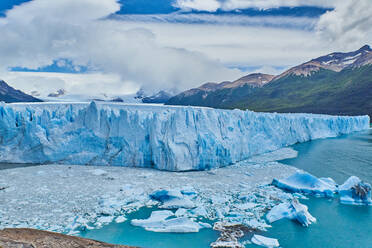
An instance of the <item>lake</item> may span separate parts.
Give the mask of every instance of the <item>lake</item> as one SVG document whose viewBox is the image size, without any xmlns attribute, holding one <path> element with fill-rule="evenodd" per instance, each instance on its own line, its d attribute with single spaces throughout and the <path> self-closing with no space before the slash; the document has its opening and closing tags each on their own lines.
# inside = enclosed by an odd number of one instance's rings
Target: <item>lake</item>
<svg viewBox="0 0 372 248">
<path fill-rule="evenodd" d="M 309 212 L 318 219 L 317 223 L 305 228 L 290 220 L 282 220 L 274 223 L 272 228 L 262 235 L 278 239 L 282 247 L 293 248 L 335 247 L 344 248 L 371 247 L 372 241 L 372 207 L 340 205 L 337 199 L 311 198 L 301 201 L 309 207 Z M 307 171 L 319 177 L 331 177 L 341 184 L 351 175 L 355 175 L 368 182 L 372 182 L 372 130 L 356 133 L 335 138 L 323 139 L 294 145 L 293 148 L 299 152 L 298 157 L 281 161 L 283 163 L 288 164 Z M 219 235 L 211 229 L 203 229 L 199 233 L 187 234 L 172 234 L 148 232 L 141 228 L 132 226 L 127 222 L 119 224 L 114 223 L 97 230 L 92 230 L 81 234 L 81 236 L 118 244 L 136 245 L 145 248 L 208 248 L 210 243 L 214 241 Z M 151 209 L 143 209 L 128 218 L 146 218 L 150 215 Z M 253 244 L 246 247 L 255 247 Z"/>
</svg>

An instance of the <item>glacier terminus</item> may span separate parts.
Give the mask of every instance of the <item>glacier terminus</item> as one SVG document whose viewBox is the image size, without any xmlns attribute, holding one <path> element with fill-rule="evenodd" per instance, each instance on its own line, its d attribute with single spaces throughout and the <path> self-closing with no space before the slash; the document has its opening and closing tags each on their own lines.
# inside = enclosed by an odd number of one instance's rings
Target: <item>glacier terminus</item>
<svg viewBox="0 0 372 248">
<path fill-rule="evenodd" d="M 213 109 L 201 107 L 121 104 L 93 102 L 89 103 L 34 103 L 10 104 L 0 103 L 0 162 L 51 164 L 103 165 L 152 168 L 171 171 L 203 170 L 231 165 L 255 155 L 276 150 L 297 143 L 322 138 L 332 137 L 357 131 L 368 129 L 370 120 L 368 116 L 335 116 L 308 114 L 293 114 L 259 113 L 250 111 Z"/>
</svg>

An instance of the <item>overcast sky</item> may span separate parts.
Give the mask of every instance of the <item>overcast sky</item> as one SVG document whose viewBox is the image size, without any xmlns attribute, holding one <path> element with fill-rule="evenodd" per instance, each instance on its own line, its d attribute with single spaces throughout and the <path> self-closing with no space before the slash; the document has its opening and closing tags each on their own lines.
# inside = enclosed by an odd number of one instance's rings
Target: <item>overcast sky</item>
<svg viewBox="0 0 372 248">
<path fill-rule="evenodd" d="M 279 73 L 287 68 L 331 52 L 355 50 L 366 44 L 372 44 L 372 0 L 151 0 L 31 0 L 0 0 L 0 28 L 1 32 L 0 47 L 0 77 L 12 85 L 28 92 L 35 90 L 48 92 L 63 88 L 78 94 L 120 94 L 133 93 L 142 87 L 151 93 L 161 89 L 179 91 L 194 87 L 206 82 L 218 82 L 236 79 L 251 72 Z"/>
</svg>

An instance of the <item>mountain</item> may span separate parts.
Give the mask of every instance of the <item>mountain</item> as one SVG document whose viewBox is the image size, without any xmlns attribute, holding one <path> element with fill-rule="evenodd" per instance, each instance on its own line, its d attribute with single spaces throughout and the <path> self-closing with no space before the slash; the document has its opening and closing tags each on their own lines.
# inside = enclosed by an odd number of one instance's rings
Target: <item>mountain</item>
<svg viewBox="0 0 372 248">
<path fill-rule="evenodd" d="M 145 97 L 142 98 L 142 102 L 145 103 L 166 103 L 173 95 L 167 92 L 163 91 L 160 91 L 156 94 L 151 96 Z"/>
<path fill-rule="evenodd" d="M 312 74 L 310 73 L 316 72 L 322 69 L 334 71 L 339 72 L 346 68 L 356 68 L 365 65 L 369 64 L 372 59 L 372 50 L 367 44 L 361 48 L 359 50 L 347 53 L 340 53 L 340 52 L 328 54 L 328 55 L 317 58 L 298 66 L 294 67 L 283 73 L 274 79 L 279 79 L 286 76 L 290 75 L 303 76 L 308 76 Z"/>
<path fill-rule="evenodd" d="M 182 96 L 185 92 L 171 99 L 167 104 L 180 105 L 192 105 L 207 106 L 221 108 L 236 108 L 267 112 L 301 112 L 346 115 L 354 115 L 367 114 L 372 116 L 372 49 L 368 46 L 364 46 L 357 51 L 346 53 L 334 53 L 314 59 L 298 66 L 296 66 L 275 77 L 270 81 L 261 87 L 253 88 L 242 87 L 234 89 L 227 94 L 224 90 L 217 90 L 213 92 L 213 99 L 210 97 L 203 100 L 196 101 L 197 104 L 191 104 L 188 98 Z"/>
<path fill-rule="evenodd" d="M 32 96 L 28 95 L 21 91 L 15 89 L 10 86 L 4 81 L 0 80 L 0 101 L 3 101 L 8 103 L 17 102 L 42 102 L 42 101 Z"/>
<path fill-rule="evenodd" d="M 174 105 L 186 105 L 201 106 L 218 107 L 222 105 L 229 105 L 234 95 L 238 94 L 240 97 L 244 97 L 249 94 L 256 89 L 262 87 L 266 84 L 270 82 L 274 77 L 273 75 L 264 74 L 260 73 L 254 73 L 241 78 L 237 80 L 232 82 L 226 81 L 218 84 L 216 83 L 207 83 L 197 88 L 192 89 L 181 93 L 169 99 L 169 101 L 165 104 Z"/>
<path fill-rule="evenodd" d="M 66 94 L 66 90 L 62 89 L 60 89 L 55 92 L 48 94 L 48 97 L 58 97 L 62 96 Z"/>
</svg>

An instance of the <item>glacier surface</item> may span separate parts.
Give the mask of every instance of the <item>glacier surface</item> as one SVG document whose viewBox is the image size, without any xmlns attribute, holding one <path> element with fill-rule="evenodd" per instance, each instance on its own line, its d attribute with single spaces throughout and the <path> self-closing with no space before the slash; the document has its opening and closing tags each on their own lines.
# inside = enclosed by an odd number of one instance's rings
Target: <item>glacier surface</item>
<svg viewBox="0 0 372 248">
<path fill-rule="evenodd" d="M 238 110 L 223 110 L 195 107 L 113 104 L 91 102 L 93 103 L 50 103 L 28 104 L 0 104 L 0 162 L 25 163 L 43 163 L 126 166 L 131 167 L 145 167 L 173 171 L 201 170 L 230 165 L 248 158 L 254 155 L 276 150 L 282 147 L 319 138 L 331 137 L 369 128 L 369 116 L 349 117 L 303 114 L 258 113 Z"/>
</svg>

